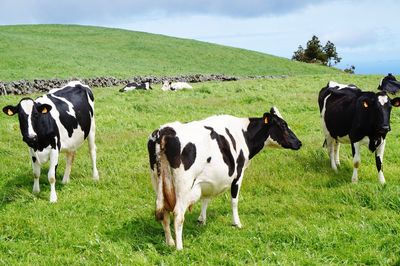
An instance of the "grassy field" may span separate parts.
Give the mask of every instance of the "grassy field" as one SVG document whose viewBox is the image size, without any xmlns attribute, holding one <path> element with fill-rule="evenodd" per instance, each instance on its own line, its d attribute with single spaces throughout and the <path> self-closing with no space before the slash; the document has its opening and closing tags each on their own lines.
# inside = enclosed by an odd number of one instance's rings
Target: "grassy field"
<svg viewBox="0 0 400 266">
<path fill-rule="evenodd" d="M 82 26 L 60 25 L 32 25 L 22 26 L 0 26 L 0 81 L 12 81 L 22 79 L 30 80 L 44 78 L 68 78 L 73 77 L 86 78 L 102 76 L 114 76 L 118 78 L 127 78 L 140 75 L 153 75 L 208 74 L 246 75 L 262 75 L 338 73 L 338 70 L 322 66 L 305 64 L 274 56 L 256 52 L 208 43 L 159 35 L 116 29 Z"/>
<path fill-rule="evenodd" d="M 351 184 L 351 147 L 342 146 L 342 166 L 337 174 L 330 169 L 327 153 L 322 147 L 323 140 L 317 104 L 318 90 L 332 79 L 339 82 L 356 84 L 365 89 L 375 90 L 380 78 L 375 76 L 325 75 L 307 75 L 287 78 L 216 83 L 197 83 L 193 90 L 172 93 L 157 91 L 141 91 L 122 94 L 115 88 L 94 89 L 96 104 L 98 163 L 101 179 L 97 184 L 92 181 L 87 144 L 79 150 L 71 175 L 71 183 L 64 185 L 60 183 L 66 160 L 60 162 L 57 187 L 59 202 L 55 204 L 48 203 L 49 185 L 46 177 L 47 167 L 42 170 L 41 193 L 37 196 L 32 194 L 32 176 L 27 147 L 21 140 L 17 119 L 0 115 L 0 218 L 0 264 L 5 265 L 200 265 L 287 264 L 306 265 L 400 265 L 400 159 L 398 149 L 400 142 L 400 110 L 394 109 L 392 113 L 392 131 L 389 135 L 384 161 L 384 167 L 387 185 L 379 186 L 373 155 L 363 146 L 359 184 Z M 147 136 L 161 124 L 174 120 L 186 121 L 203 118 L 215 114 L 230 114 L 241 117 L 260 116 L 273 105 L 277 106 L 293 130 L 303 142 L 303 147 L 298 151 L 267 149 L 255 157 L 245 173 L 240 198 L 239 209 L 243 229 L 231 227 L 230 195 L 226 193 L 210 202 L 206 226 L 196 225 L 201 204 L 196 205 L 191 213 L 187 213 L 184 228 L 184 250 L 179 252 L 165 245 L 162 226 L 154 220 L 154 195 L 150 181 L 146 148 Z M 8 96 L 0 98 L 0 106 L 17 102 L 21 97 Z"/>
</svg>

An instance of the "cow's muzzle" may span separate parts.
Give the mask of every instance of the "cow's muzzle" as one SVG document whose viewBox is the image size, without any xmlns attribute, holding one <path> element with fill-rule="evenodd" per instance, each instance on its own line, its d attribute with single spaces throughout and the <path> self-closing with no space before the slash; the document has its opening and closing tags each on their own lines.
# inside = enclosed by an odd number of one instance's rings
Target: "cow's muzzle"
<svg viewBox="0 0 400 266">
<path fill-rule="evenodd" d="M 38 138 L 35 134 L 34 136 L 25 136 L 23 137 L 23 141 L 29 145 L 30 147 L 34 147 L 38 140 Z"/>
</svg>

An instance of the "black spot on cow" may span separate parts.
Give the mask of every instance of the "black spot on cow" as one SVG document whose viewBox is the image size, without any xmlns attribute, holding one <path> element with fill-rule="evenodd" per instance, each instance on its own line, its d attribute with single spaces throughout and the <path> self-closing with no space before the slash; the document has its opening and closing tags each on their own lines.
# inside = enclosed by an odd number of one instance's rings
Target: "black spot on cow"
<svg viewBox="0 0 400 266">
<path fill-rule="evenodd" d="M 383 166 L 382 167 L 382 162 L 379 156 L 377 156 L 375 157 L 376 161 L 376 165 L 378 172 L 382 170 Z"/>
<path fill-rule="evenodd" d="M 237 167 L 237 176 L 233 181 L 231 185 L 231 194 L 232 198 L 236 198 L 237 196 L 239 187 L 237 183 L 238 182 L 240 178 L 242 173 L 245 160 L 245 158 L 242 150 L 241 149 L 238 157 L 236 161 Z"/>
<path fill-rule="evenodd" d="M 236 152 L 236 142 L 232 135 L 228 129 L 229 128 L 225 128 L 225 130 L 231 141 L 234 149 Z"/>
<path fill-rule="evenodd" d="M 233 156 L 231 152 L 229 143 L 225 137 L 216 133 L 212 127 L 206 126 L 204 127 L 212 132 L 210 132 L 211 139 L 215 139 L 216 140 L 224 161 L 226 163 L 228 167 L 228 172 L 229 176 L 232 176 L 234 172 L 235 168 L 235 162 Z"/>
<path fill-rule="evenodd" d="M 210 163 L 212 158 L 210 157 L 207 158 L 207 163 Z"/>
<path fill-rule="evenodd" d="M 156 142 L 159 143 L 160 143 L 160 141 L 162 137 L 162 136 L 167 135 L 172 136 L 176 136 L 176 133 L 174 129 L 170 127 L 165 127 L 161 129 L 160 129 L 158 133 L 159 133 L 159 135 L 156 139 Z"/>
<path fill-rule="evenodd" d="M 176 137 L 176 132 L 173 128 L 169 127 L 165 127 L 159 130 L 159 138 L 158 136 L 157 141 L 161 146 L 161 150 L 164 152 L 171 167 L 176 168 L 180 167 L 181 159 L 181 145 L 178 137 Z"/>
<path fill-rule="evenodd" d="M 181 159 L 184 166 L 184 169 L 187 170 L 192 166 L 195 161 L 196 157 L 196 146 L 192 143 L 190 142 L 186 144 L 186 145 L 182 151 L 181 155 Z"/>
<path fill-rule="evenodd" d="M 36 163 L 37 160 L 36 157 L 32 156 L 32 159 L 33 163 Z"/>
<path fill-rule="evenodd" d="M 149 162 L 151 169 L 154 170 L 154 166 L 156 162 L 156 152 L 155 148 L 156 142 L 150 139 L 148 142 L 147 147 L 148 148 Z"/>
</svg>

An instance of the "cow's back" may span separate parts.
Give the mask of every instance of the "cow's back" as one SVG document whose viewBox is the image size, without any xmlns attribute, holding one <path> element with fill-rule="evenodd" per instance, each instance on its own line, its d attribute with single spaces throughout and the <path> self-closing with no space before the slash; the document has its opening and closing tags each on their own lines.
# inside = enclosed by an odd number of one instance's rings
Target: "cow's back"
<svg viewBox="0 0 400 266">
<path fill-rule="evenodd" d="M 322 119 L 323 119 L 327 129 L 333 138 L 345 136 L 349 134 L 352 128 L 355 114 L 355 103 L 361 92 L 358 88 L 352 87 L 339 87 L 337 86 L 333 87 L 327 86 L 320 91 L 318 100 Z"/>
</svg>

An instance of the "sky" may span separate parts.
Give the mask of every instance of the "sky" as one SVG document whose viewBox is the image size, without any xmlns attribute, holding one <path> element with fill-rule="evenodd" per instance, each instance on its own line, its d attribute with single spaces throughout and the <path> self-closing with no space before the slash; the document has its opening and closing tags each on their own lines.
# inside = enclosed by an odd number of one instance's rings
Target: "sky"
<svg viewBox="0 0 400 266">
<path fill-rule="evenodd" d="M 196 1 L 186 0 L 66 0 L 0 0 L 0 25 L 31 24 L 79 24 L 117 28 L 154 33 L 209 42 L 257 51 L 290 59 L 299 45 L 306 47 L 306 43 L 315 35 L 320 39 L 322 45 L 329 41 L 335 44 L 338 53 L 342 60 L 336 67 L 343 69 L 354 65 L 356 74 L 385 74 L 389 73 L 400 74 L 400 1 L 396 0 L 252 0 L 200 0 Z"/>
</svg>

